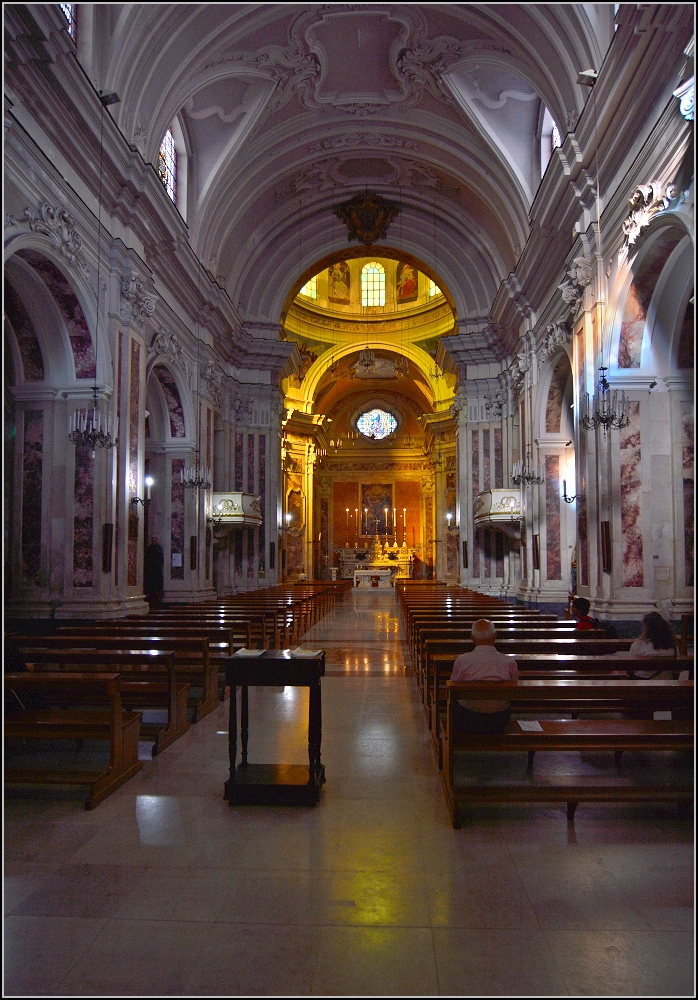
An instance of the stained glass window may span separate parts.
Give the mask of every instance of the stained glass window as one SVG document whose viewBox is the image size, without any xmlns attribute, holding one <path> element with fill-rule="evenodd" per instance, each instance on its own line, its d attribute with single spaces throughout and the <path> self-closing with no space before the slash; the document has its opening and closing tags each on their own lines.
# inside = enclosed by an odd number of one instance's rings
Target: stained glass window
<svg viewBox="0 0 698 1000">
<path fill-rule="evenodd" d="M 317 299 L 317 275 L 311 278 L 301 289 L 299 294 L 313 299 Z"/>
<path fill-rule="evenodd" d="M 176 203 L 176 180 L 177 158 L 172 130 L 168 129 L 161 144 L 158 156 L 158 174 L 166 189 L 168 194 L 172 201 Z"/>
<path fill-rule="evenodd" d="M 363 266 L 361 274 L 361 284 L 362 306 L 385 306 L 385 273 L 384 269 L 380 263 L 373 261 Z"/>
<path fill-rule="evenodd" d="M 358 419 L 356 425 L 360 433 L 366 437 L 375 440 L 382 440 L 394 432 L 397 427 L 397 421 L 391 413 L 378 408 L 375 408 L 362 414 Z"/>
<path fill-rule="evenodd" d="M 429 297 L 434 297 L 442 294 L 439 286 L 435 283 L 433 279 L 429 279 L 428 294 Z"/>
<path fill-rule="evenodd" d="M 75 41 L 76 35 L 76 4 L 69 4 L 61 3 L 59 5 L 68 23 L 68 32 L 71 38 Z"/>
</svg>

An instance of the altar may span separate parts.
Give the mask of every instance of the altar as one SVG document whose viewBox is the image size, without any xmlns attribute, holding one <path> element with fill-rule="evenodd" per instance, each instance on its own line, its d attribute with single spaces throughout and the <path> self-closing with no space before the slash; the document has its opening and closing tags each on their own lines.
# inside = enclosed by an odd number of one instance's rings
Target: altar
<svg viewBox="0 0 698 1000">
<path fill-rule="evenodd" d="M 382 543 L 376 535 L 370 548 L 348 547 L 339 550 L 340 574 L 343 579 L 353 579 L 355 586 L 371 586 L 370 582 L 365 584 L 359 582 L 366 574 L 384 576 L 387 572 L 391 580 L 387 583 L 379 583 L 379 586 L 394 586 L 395 578 L 410 578 L 412 574 L 412 566 L 415 556 L 415 550 L 407 547 L 404 543 L 402 547 Z M 363 574 L 358 578 L 357 573 Z"/>
<path fill-rule="evenodd" d="M 370 587 L 376 585 L 380 588 L 388 588 L 394 585 L 394 578 L 396 574 L 397 567 L 393 568 L 368 568 L 356 569 L 354 572 L 354 586 L 359 588 Z"/>
</svg>

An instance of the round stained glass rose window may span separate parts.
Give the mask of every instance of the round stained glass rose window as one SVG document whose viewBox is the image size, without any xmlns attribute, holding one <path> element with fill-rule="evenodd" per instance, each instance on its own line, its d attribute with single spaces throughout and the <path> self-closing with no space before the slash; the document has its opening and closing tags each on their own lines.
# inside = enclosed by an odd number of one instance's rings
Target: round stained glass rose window
<svg viewBox="0 0 698 1000">
<path fill-rule="evenodd" d="M 389 436 L 397 427 L 397 419 L 390 413 L 379 408 L 375 408 L 360 415 L 356 423 L 357 428 L 361 434 L 368 438 L 375 440 L 381 440 Z"/>
</svg>

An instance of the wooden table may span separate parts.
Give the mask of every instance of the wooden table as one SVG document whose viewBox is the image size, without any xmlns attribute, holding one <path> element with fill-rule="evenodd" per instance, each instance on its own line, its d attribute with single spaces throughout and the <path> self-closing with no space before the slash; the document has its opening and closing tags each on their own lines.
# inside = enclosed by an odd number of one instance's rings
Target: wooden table
<svg viewBox="0 0 698 1000">
<path fill-rule="evenodd" d="M 325 769 L 321 762 L 321 742 L 322 730 L 320 678 L 325 674 L 325 655 L 323 650 L 311 657 L 293 656 L 289 650 L 266 650 L 260 655 L 231 655 L 226 660 L 226 683 L 230 686 L 229 733 L 230 776 L 225 785 L 225 799 L 231 804 L 283 804 L 313 805 L 318 802 L 321 787 L 325 780 Z M 250 764 L 247 751 L 249 728 L 248 689 L 249 685 L 256 686 L 309 686 L 308 766 L 277 764 Z M 241 686 L 241 763 L 236 767 L 237 749 L 237 686 Z"/>
</svg>

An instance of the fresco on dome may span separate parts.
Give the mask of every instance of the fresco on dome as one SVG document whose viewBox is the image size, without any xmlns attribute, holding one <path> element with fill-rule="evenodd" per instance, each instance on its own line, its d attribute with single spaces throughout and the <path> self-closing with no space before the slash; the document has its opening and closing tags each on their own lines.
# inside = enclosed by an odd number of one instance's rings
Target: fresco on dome
<svg viewBox="0 0 698 1000">
<path fill-rule="evenodd" d="M 393 488 L 391 484 L 370 483 L 361 485 L 361 534 L 365 536 L 385 535 L 392 534 L 393 502 Z M 386 507 L 388 512 L 386 525 Z"/>
<path fill-rule="evenodd" d="M 398 263 L 396 275 L 397 301 L 401 303 L 416 301 L 418 294 L 418 272 L 411 264 L 402 261 Z"/>
<path fill-rule="evenodd" d="M 339 261 L 328 268 L 328 281 L 329 301 L 338 304 L 350 304 L 351 279 L 349 266 L 346 261 Z"/>
</svg>

